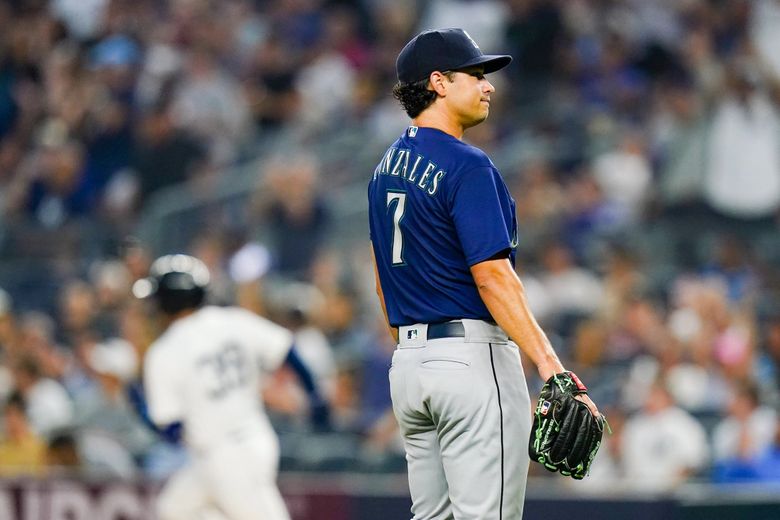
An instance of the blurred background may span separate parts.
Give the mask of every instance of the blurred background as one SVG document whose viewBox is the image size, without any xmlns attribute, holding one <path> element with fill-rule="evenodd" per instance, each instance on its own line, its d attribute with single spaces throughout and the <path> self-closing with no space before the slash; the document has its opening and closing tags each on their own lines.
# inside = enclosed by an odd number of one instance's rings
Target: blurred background
<svg viewBox="0 0 780 520">
<path fill-rule="evenodd" d="M 595 518 L 780 518 L 780 104 L 780 0 L 2 0 L 0 12 L 0 518 L 147 519 L 156 488 L 187 456 L 146 431 L 125 400 L 124 385 L 136 377 L 144 351 L 157 332 L 128 289 L 160 253 L 187 252 L 205 260 L 213 274 L 212 304 L 239 304 L 290 327 L 334 408 L 332 431 L 312 431 L 305 400 L 292 375 L 282 371 L 270 378 L 263 394 L 282 443 L 281 485 L 295 520 L 409 518 L 403 450 L 390 409 L 387 370 L 394 346 L 384 327 L 374 291 L 367 226 L 366 182 L 383 152 L 409 122 L 391 95 L 396 53 L 410 37 L 425 28 L 461 26 L 488 52 L 511 53 L 515 62 L 490 78 L 496 87 L 490 119 L 466 133 L 466 140 L 486 150 L 502 172 L 517 202 L 521 234 L 517 265 L 533 310 L 568 368 L 579 373 L 613 426 L 589 477 L 576 484 L 533 466 L 525 517 L 553 519 L 586 513 Z M 531 363 L 525 363 L 532 395 L 542 386 Z"/>
</svg>

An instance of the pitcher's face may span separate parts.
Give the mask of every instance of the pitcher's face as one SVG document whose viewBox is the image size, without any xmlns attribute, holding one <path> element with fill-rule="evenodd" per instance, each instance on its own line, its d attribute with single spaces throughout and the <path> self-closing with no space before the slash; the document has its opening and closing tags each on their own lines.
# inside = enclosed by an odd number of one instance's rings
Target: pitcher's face
<svg viewBox="0 0 780 520">
<path fill-rule="evenodd" d="M 495 91 L 495 87 L 485 78 L 483 66 L 475 66 L 455 71 L 452 75 L 452 82 L 449 86 L 446 98 L 447 105 L 465 128 L 474 126 L 485 120 L 489 114 L 491 94 Z"/>
</svg>

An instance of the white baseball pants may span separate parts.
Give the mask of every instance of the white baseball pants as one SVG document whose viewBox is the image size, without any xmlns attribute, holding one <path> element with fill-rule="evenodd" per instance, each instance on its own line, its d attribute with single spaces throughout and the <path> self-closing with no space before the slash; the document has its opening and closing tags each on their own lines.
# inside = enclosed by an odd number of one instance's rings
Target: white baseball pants
<svg viewBox="0 0 780 520">
<path fill-rule="evenodd" d="M 195 455 L 191 463 L 172 476 L 161 492 L 157 502 L 158 520 L 289 520 L 289 516 L 276 483 L 279 452 L 278 441 L 274 435 L 265 435 L 235 442 L 226 442 L 205 453 Z"/>
</svg>

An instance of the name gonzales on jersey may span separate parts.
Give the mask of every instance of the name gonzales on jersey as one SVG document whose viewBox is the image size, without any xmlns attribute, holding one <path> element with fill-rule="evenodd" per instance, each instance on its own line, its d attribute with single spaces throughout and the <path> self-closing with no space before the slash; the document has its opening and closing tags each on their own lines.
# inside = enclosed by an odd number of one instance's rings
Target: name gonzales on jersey
<svg viewBox="0 0 780 520">
<path fill-rule="evenodd" d="M 441 180 L 446 176 L 446 171 L 437 168 L 436 164 L 419 154 L 415 154 L 413 159 L 411 150 L 400 148 L 390 147 L 386 152 L 372 175 L 375 180 L 379 175 L 386 175 L 400 177 L 432 197 L 438 191 Z"/>
</svg>

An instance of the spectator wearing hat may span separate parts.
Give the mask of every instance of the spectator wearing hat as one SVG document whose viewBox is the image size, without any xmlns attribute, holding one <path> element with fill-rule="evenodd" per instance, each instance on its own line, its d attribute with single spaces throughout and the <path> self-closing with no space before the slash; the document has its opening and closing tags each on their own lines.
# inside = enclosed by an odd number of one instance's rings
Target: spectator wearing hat
<svg viewBox="0 0 780 520">
<path fill-rule="evenodd" d="M 73 420 L 73 402 L 62 385 L 54 379 L 44 376 L 40 363 L 36 358 L 29 356 L 22 356 L 13 364 L 11 368 L 15 385 L 24 399 L 26 412 L 33 430 L 42 437 L 47 438 L 57 430 L 71 425 Z"/>
<path fill-rule="evenodd" d="M 134 347 L 125 340 L 113 338 L 92 346 L 86 356 L 88 367 L 98 382 L 99 391 L 85 396 L 78 403 L 75 423 L 78 425 L 78 437 L 82 447 L 85 465 L 93 472 L 102 472 L 121 477 L 133 477 L 137 471 L 138 463 L 154 442 L 154 438 L 141 422 L 130 405 L 126 397 L 125 387 L 136 375 L 138 368 L 138 357 Z"/>
</svg>

